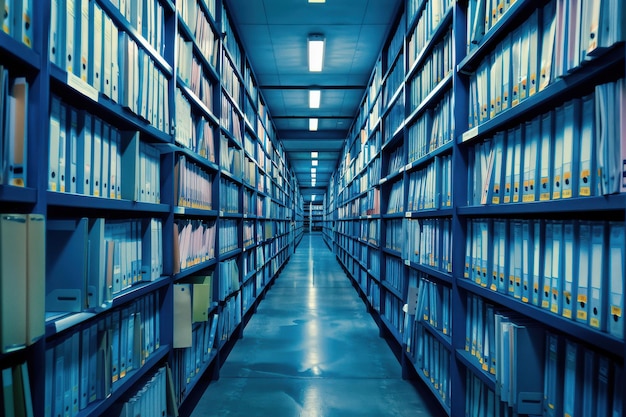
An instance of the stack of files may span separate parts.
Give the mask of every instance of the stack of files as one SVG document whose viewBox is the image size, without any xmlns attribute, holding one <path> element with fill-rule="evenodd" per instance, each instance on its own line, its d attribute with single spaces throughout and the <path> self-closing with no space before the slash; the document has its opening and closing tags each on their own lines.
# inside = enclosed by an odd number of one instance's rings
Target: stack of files
<svg viewBox="0 0 626 417">
<path fill-rule="evenodd" d="M 158 369 L 154 375 L 131 397 L 122 404 L 119 417 L 133 417 L 139 415 L 177 415 L 177 403 L 174 395 L 173 384 L 169 367 L 163 367 Z"/>
<path fill-rule="evenodd" d="M 596 150 L 598 163 L 600 193 L 605 194 L 619 193 L 626 191 L 626 169 L 622 163 L 626 158 L 626 82 L 623 77 L 615 82 L 598 85 L 595 90 L 595 112 L 596 118 L 595 122 L 597 139 L 597 146 Z"/>
<path fill-rule="evenodd" d="M 253 159 L 251 159 L 247 156 L 245 156 L 244 161 L 244 175 L 243 179 L 248 185 L 255 186 L 256 182 L 257 166 Z"/>
<path fill-rule="evenodd" d="M 242 274 L 244 277 L 248 277 L 250 273 L 254 273 L 257 269 L 256 254 L 256 248 L 253 248 L 243 253 L 242 268 Z"/>
<path fill-rule="evenodd" d="M 625 230 L 623 222 L 568 220 L 495 219 L 491 220 L 476 219 L 468 223 L 468 239 L 466 243 L 466 264 L 464 276 L 479 285 L 537 306 L 553 314 L 577 321 L 599 331 L 606 332 L 619 339 L 624 339 L 623 318 L 624 301 L 623 288 L 624 262 L 624 241 Z"/>
<path fill-rule="evenodd" d="M 411 68 L 417 57 L 420 56 L 424 48 L 431 39 L 433 35 L 439 26 L 443 18 L 453 3 L 448 0 L 427 1 L 425 8 L 421 13 L 418 19 L 416 26 L 410 34 L 408 43 L 409 63 L 408 67 Z M 413 21 L 409 17 L 408 22 Z M 413 1 L 409 3 L 417 3 Z"/>
<path fill-rule="evenodd" d="M 409 163 L 417 160 L 436 150 L 453 139 L 454 131 L 454 119 L 452 103 L 452 94 L 449 90 L 432 110 L 428 109 L 409 128 L 409 155 L 408 159 Z"/>
<path fill-rule="evenodd" d="M 408 197 L 407 206 L 407 211 L 416 211 L 439 208 L 440 204 L 441 189 L 444 185 L 448 186 L 448 181 L 444 181 L 441 177 L 437 175 L 437 160 L 433 160 L 433 162 L 422 169 L 414 172 L 410 174 L 409 179 Z"/>
<path fill-rule="evenodd" d="M 214 357 L 216 336 L 217 332 L 217 325 L 219 318 L 219 314 L 212 314 L 209 320 L 200 323 L 194 326 L 191 337 L 192 341 L 191 345 L 186 348 L 178 348 L 174 350 L 172 362 L 172 379 L 174 395 L 178 404 L 182 403 L 188 394 L 187 387 L 209 362 Z"/>
<path fill-rule="evenodd" d="M 239 187 L 236 183 L 232 182 L 225 178 L 220 178 L 220 208 L 222 212 L 229 213 L 240 213 L 239 202 Z"/>
<path fill-rule="evenodd" d="M 416 311 L 416 320 L 426 322 L 445 335 L 451 335 L 451 301 L 450 303 L 451 290 L 449 287 L 439 284 L 427 275 L 422 273 L 418 273 L 419 283 L 419 290 L 417 298 Z"/>
<path fill-rule="evenodd" d="M 431 384 L 435 391 L 440 397 L 443 403 L 450 405 L 450 389 L 451 385 L 450 380 L 450 351 L 432 335 L 426 331 L 418 331 L 418 336 L 416 342 L 416 366 L 422 373 L 424 379 Z"/>
<path fill-rule="evenodd" d="M 405 77 L 403 61 L 399 60 L 390 71 L 385 80 L 383 87 L 382 103 L 384 107 L 387 107 L 403 82 Z"/>
<path fill-rule="evenodd" d="M 392 175 L 400 171 L 401 168 L 404 167 L 404 147 L 401 145 L 395 149 L 389 156 L 388 164 L 387 175 Z"/>
<path fill-rule="evenodd" d="M 243 171 L 243 153 L 240 148 L 233 146 L 229 146 L 229 142 L 228 138 L 221 134 L 220 145 L 220 167 L 236 177 L 242 177 Z"/>
<path fill-rule="evenodd" d="M 241 100 L 241 83 L 236 72 L 231 63 L 230 60 L 226 60 L 224 65 L 222 67 L 222 82 L 225 89 L 228 92 L 235 103 L 239 108 L 243 108 Z"/>
<path fill-rule="evenodd" d="M 496 415 L 507 415 L 502 412 L 497 401 L 495 392 L 486 386 L 479 377 L 470 372 L 466 372 L 465 410 L 465 416 L 482 417 L 490 417 Z M 500 414 L 496 414 L 496 410 L 500 411 Z"/>
<path fill-rule="evenodd" d="M 402 49 L 404 38 L 404 25 L 400 23 L 396 28 L 394 33 L 387 45 L 383 46 L 383 55 L 386 55 L 387 60 L 385 61 L 388 63 L 394 62 L 396 57 Z M 402 59 L 398 60 L 402 62 Z"/>
<path fill-rule="evenodd" d="M 27 361 L 1 370 L 0 373 L 0 385 L 2 389 L 0 392 L 0 410 L 5 416 L 26 417 L 34 417 L 32 396 Z"/>
<path fill-rule="evenodd" d="M 0 30 L 11 36 L 16 40 L 31 48 L 33 47 L 33 8 L 32 0 L 3 0 L 1 5 L 2 13 L 0 17 Z"/>
<path fill-rule="evenodd" d="M 182 37 L 179 32 L 177 39 L 178 52 L 177 59 L 177 75 L 187 87 L 191 87 L 192 83 L 192 69 L 195 59 L 193 55 L 193 42 Z M 198 94 L 197 97 L 201 97 Z"/>
<path fill-rule="evenodd" d="M 186 269 L 205 262 L 215 258 L 216 234 L 216 227 L 215 222 L 207 222 L 199 220 L 177 219 L 174 224 L 174 273 L 178 273 Z"/>
<path fill-rule="evenodd" d="M 399 291 L 403 288 L 404 284 L 404 265 L 401 260 L 401 259 L 389 256 L 387 256 L 385 260 L 385 281 L 391 286 Z"/>
<path fill-rule="evenodd" d="M 392 250 L 397 252 L 401 252 L 403 245 L 404 230 L 406 219 L 396 219 L 392 220 L 387 220 L 385 226 L 385 247 Z M 367 223 L 363 223 L 364 226 L 369 226 Z M 367 227 L 364 229 L 367 230 Z"/>
<path fill-rule="evenodd" d="M 219 40 L 217 36 L 214 32 L 209 22 L 209 18 L 203 13 L 196 13 L 196 19 L 194 33 L 196 43 L 200 51 L 204 57 L 213 68 L 217 68 L 217 59 L 219 52 Z M 211 18 L 215 21 L 215 11 L 213 11 Z M 213 10 L 215 9 L 215 5 L 214 1 L 209 2 L 213 4 Z"/>
<path fill-rule="evenodd" d="M 45 377 L 44 416 L 69 415 L 75 416 L 90 404 L 108 397 L 119 381 L 125 378 L 133 371 L 142 367 L 149 356 L 160 347 L 160 330 L 159 293 L 153 293 L 139 299 L 124 307 L 116 309 L 61 339 L 50 343 L 45 352 Z"/>
<path fill-rule="evenodd" d="M 212 202 L 213 200 L 213 175 L 204 171 L 200 166 L 188 160 L 185 155 L 179 155 L 178 159 L 175 166 L 175 177 L 174 181 L 175 187 L 175 197 L 178 206 L 210 210 L 213 208 Z"/>
<path fill-rule="evenodd" d="M 569 339 L 565 339 L 556 334 L 548 333 L 546 337 L 546 342 L 544 388 L 544 408 L 547 416 L 570 415 L 570 416 L 605 415 L 622 416 L 622 381 L 623 367 L 599 352 L 587 348 L 583 345 Z"/>
<path fill-rule="evenodd" d="M 194 125 L 193 114 L 191 110 L 191 106 L 187 98 L 183 94 L 180 88 L 176 88 L 175 97 L 176 119 L 175 142 L 198 153 L 198 144 L 196 140 L 194 140 Z"/>
<path fill-rule="evenodd" d="M 453 71 L 454 63 L 452 57 L 452 42 L 454 38 L 452 34 L 451 26 L 441 41 L 436 44 L 432 49 L 428 57 L 424 60 L 422 65 L 410 82 L 409 103 L 411 111 L 417 108 L 422 102 L 434 89 L 441 81 Z"/>
<path fill-rule="evenodd" d="M 222 254 L 235 250 L 240 247 L 239 243 L 238 230 L 237 223 L 239 222 L 235 219 L 225 219 L 221 218 L 219 222 L 219 253 Z M 273 235 L 267 236 L 269 229 L 266 229 L 266 239 L 270 238 Z"/>
<path fill-rule="evenodd" d="M 9 71 L 0 64 L 0 185 L 7 185 L 25 187 L 27 183 L 28 128 L 29 85 L 25 78 L 19 77 L 9 81 Z"/>
<path fill-rule="evenodd" d="M 367 241 L 372 244 L 378 246 L 379 244 L 379 239 L 380 235 L 379 232 L 380 226 L 380 221 L 378 220 L 369 220 L 368 223 L 368 237 Z"/>
<path fill-rule="evenodd" d="M 120 12 L 126 19 L 137 31 L 154 49 L 159 55 L 163 56 L 165 45 L 165 20 L 164 9 L 158 0 L 136 0 L 138 1 L 126 2 L 123 1 L 114 3 Z"/>
<path fill-rule="evenodd" d="M 388 111 L 383 120 L 383 136 L 385 143 L 389 141 L 393 138 L 394 134 L 398 132 L 404 121 L 405 115 L 405 106 L 403 100 L 396 100 Z"/>
<path fill-rule="evenodd" d="M 422 220 L 410 219 L 407 224 L 407 242 L 405 255 L 408 260 L 414 263 L 429 266 L 442 271 L 451 272 L 452 239 L 450 219 L 420 219 Z"/>
<path fill-rule="evenodd" d="M 387 214 L 400 213 L 404 211 L 404 184 L 403 180 L 398 180 L 392 184 L 391 189 L 389 193 L 389 198 L 387 204 Z"/>
<path fill-rule="evenodd" d="M 234 296 L 227 299 L 222 312 L 219 317 L 218 328 L 219 341 L 220 345 L 229 340 L 235 329 L 241 322 L 241 295 L 239 291 Z"/>
<path fill-rule="evenodd" d="M 383 315 L 387 320 L 391 329 L 399 334 L 402 334 L 404 323 L 404 313 L 402 307 L 404 303 L 393 294 L 389 292 L 385 292 L 385 299 Z"/>
<path fill-rule="evenodd" d="M 243 244 L 245 248 L 249 247 L 255 243 L 255 233 L 254 222 L 250 221 L 245 221 L 243 225 Z"/>
<path fill-rule="evenodd" d="M 256 214 L 255 210 L 256 200 L 255 195 L 253 191 L 249 189 L 244 189 L 243 206 L 242 211 L 244 215 L 255 216 Z"/>
<path fill-rule="evenodd" d="M 617 119 L 608 117 L 597 111 L 600 94 L 596 93 L 582 98 L 571 100 L 551 111 L 505 132 L 498 132 L 492 137 L 474 146 L 470 151 L 470 166 L 468 203 L 472 205 L 534 202 L 593 196 L 603 193 L 619 192 L 620 186 L 614 178 L 622 178 L 622 169 L 616 167 L 616 156 L 610 161 L 603 155 L 620 155 L 619 146 L 620 135 L 603 136 L 600 126 L 604 120 L 620 120 L 618 116 L 624 107 L 617 105 L 606 107 Z M 608 177 L 612 178 L 613 189 L 602 189 L 602 172 L 613 172 Z M 602 166 L 613 165 L 612 169 L 603 171 Z"/>
<path fill-rule="evenodd" d="M 0 219 L 0 353 L 6 353 L 25 348 L 39 340 L 45 334 L 45 285 L 46 275 L 45 266 L 46 240 L 45 232 L 46 226 L 46 218 L 40 214 L 10 214 L 2 213 Z"/>
<path fill-rule="evenodd" d="M 194 57 L 191 64 L 191 76 L 189 86 L 198 99 L 205 105 L 208 110 L 214 113 L 213 102 L 213 85 L 207 77 L 199 61 Z"/>
<path fill-rule="evenodd" d="M 501 20 L 514 2 L 510 1 L 500 2 L 493 0 L 473 0 L 468 2 L 467 21 L 467 52 L 474 50 L 481 42 L 483 38 L 489 31 L 493 27 Z"/>
</svg>

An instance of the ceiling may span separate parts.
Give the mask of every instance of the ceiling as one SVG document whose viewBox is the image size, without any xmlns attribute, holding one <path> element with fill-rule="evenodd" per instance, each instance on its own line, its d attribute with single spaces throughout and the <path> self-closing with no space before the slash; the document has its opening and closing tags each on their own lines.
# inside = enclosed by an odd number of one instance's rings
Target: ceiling
<svg viewBox="0 0 626 417">
<path fill-rule="evenodd" d="M 257 81 L 289 161 L 296 174 L 305 203 L 315 195 L 319 201 L 328 187 L 331 174 L 336 170 L 348 132 L 356 115 L 371 73 L 392 23 L 403 0 L 327 0 L 324 4 L 310 3 L 306 0 L 225 0 L 244 50 L 256 76 Z M 308 72 L 307 39 L 309 34 L 323 34 L 325 38 L 324 65 L 321 73 Z M 308 91 L 313 88 L 322 90 L 320 109 L 309 109 Z M 319 152 L 316 186 L 312 188 L 311 173 L 311 151 Z M 319 129 L 313 133 L 308 130 L 308 117 L 319 117 Z"/>
</svg>

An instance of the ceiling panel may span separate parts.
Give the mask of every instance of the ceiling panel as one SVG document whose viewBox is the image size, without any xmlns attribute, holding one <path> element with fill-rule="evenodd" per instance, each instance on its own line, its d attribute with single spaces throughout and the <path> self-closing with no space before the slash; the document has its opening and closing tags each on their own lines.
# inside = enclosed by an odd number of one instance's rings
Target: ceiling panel
<svg viewBox="0 0 626 417">
<path fill-rule="evenodd" d="M 343 149 L 347 133 L 357 112 L 372 70 L 378 57 L 385 38 L 403 0 L 329 0 L 323 4 L 310 4 L 305 0 L 225 0 L 231 15 L 231 20 L 237 31 L 257 79 L 258 84 L 288 158 L 298 180 L 306 202 L 312 194 L 322 195 L 331 175 L 336 168 Z M 325 36 L 326 46 L 323 71 L 319 73 L 308 73 L 307 38 L 310 33 L 320 33 Z M 316 86 L 323 88 L 320 109 L 308 109 L 308 89 Z M 311 151 L 319 151 L 316 187 L 310 188 Z M 308 132 L 308 117 L 319 117 L 318 132 Z"/>
</svg>

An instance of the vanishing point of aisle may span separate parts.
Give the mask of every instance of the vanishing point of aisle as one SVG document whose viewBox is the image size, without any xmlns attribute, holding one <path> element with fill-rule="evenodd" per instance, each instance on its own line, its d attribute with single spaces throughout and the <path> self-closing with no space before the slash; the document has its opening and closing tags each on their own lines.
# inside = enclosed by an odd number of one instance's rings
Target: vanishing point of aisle
<svg viewBox="0 0 626 417">
<path fill-rule="evenodd" d="M 259 306 L 220 371 L 220 378 L 210 384 L 195 408 L 192 417 L 248 417 L 263 416 L 274 417 L 415 416 L 432 416 L 416 388 L 408 381 L 402 380 L 401 366 L 383 339 L 379 337 L 378 329 L 349 280 L 319 234 L 305 234 L 295 253 Z"/>
</svg>

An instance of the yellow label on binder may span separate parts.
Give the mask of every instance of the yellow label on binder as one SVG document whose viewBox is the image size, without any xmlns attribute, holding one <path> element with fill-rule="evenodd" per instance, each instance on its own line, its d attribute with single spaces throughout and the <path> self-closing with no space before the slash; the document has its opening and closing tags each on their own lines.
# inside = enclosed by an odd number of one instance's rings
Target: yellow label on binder
<svg viewBox="0 0 626 417">
<path fill-rule="evenodd" d="M 572 313 L 570 309 L 565 309 L 564 307 L 563 312 L 563 317 L 570 318 L 572 318 Z"/>
<path fill-rule="evenodd" d="M 595 318 L 591 318 L 590 321 L 590 326 L 592 327 L 599 328 L 600 326 L 600 324 L 599 319 Z"/>
<path fill-rule="evenodd" d="M 611 315 L 613 316 L 622 317 L 622 308 L 621 308 L 618 306 L 611 306 Z"/>
</svg>

